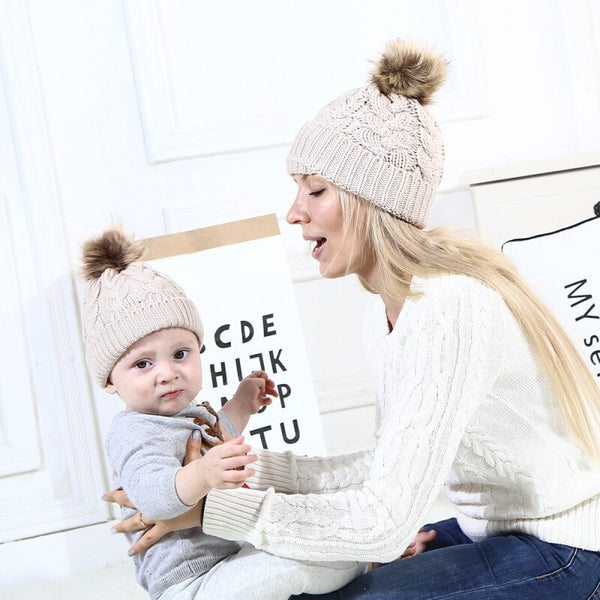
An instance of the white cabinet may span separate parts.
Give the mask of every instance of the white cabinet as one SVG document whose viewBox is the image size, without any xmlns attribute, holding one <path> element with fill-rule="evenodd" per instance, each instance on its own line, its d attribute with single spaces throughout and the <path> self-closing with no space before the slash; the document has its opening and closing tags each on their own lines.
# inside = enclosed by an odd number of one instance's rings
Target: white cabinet
<svg viewBox="0 0 600 600">
<path fill-rule="evenodd" d="M 478 230 L 481 237 L 497 247 L 510 239 L 526 237 L 563 228 L 594 216 L 594 206 L 600 202 L 600 152 L 560 156 L 549 160 L 522 163 L 467 173 L 464 178 L 471 186 Z"/>
</svg>

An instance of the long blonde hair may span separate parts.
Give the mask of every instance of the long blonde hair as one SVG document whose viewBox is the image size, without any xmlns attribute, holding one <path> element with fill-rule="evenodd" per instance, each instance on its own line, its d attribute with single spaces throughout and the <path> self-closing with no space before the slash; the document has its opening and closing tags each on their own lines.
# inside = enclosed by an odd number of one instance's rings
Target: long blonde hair
<svg viewBox="0 0 600 600">
<path fill-rule="evenodd" d="M 368 291 L 385 294 L 391 297 L 404 298 L 411 296 L 410 284 L 413 276 L 425 279 L 445 274 L 460 274 L 475 278 L 500 294 L 517 321 L 548 379 L 575 437 L 594 459 L 600 460 L 600 390 L 578 351 L 557 320 L 520 276 L 512 262 L 499 251 L 472 238 L 442 227 L 426 231 L 407 223 L 363 199 L 339 189 L 346 232 L 353 231 L 364 244 L 365 251 L 372 252 L 380 271 L 382 288 L 376 291 L 369 288 L 365 281 L 360 282 Z"/>
</svg>

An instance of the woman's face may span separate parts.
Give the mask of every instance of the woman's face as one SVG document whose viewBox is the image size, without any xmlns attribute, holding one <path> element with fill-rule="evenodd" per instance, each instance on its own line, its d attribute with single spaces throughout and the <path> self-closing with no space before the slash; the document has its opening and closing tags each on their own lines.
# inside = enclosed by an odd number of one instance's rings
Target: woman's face
<svg viewBox="0 0 600 600">
<path fill-rule="evenodd" d="M 298 187 L 297 195 L 287 215 L 288 223 L 301 225 L 304 239 L 312 243 L 312 257 L 318 261 L 321 275 L 328 278 L 337 278 L 354 272 L 367 281 L 375 264 L 370 252 L 365 252 L 364 245 L 352 228 L 344 234 L 342 207 L 338 189 L 332 184 L 318 175 L 298 175 L 294 177 Z"/>
</svg>

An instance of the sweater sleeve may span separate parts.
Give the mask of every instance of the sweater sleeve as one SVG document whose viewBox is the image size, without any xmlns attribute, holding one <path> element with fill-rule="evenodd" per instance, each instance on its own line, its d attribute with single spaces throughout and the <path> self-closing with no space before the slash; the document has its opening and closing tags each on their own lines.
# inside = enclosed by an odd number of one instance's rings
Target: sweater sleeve
<svg viewBox="0 0 600 600">
<path fill-rule="evenodd" d="M 204 532 L 229 539 L 246 540 L 258 548 L 287 557 L 316 560 L 369 560 L 387 562 L 397 558 L 411 541 L 441 489 L 453 461 L 470 416 L 490 389 L 502 362 L 502 301 L 496 293 L 467 278 L 450 276 L 429 285 L 428 293 L 403 313 L 392 334 L 383 342 L 387 344 L 381 363 L 380 384 L 383 401 L 377 441 L 369 471 L 359 486 L 316 494 L 277 494 L 273 489 L 255 490 L 211 491 L 206 500 L 203 524 Z"/>
<path fill-rule="evenodd" d="M 107 454 L 112 467 L 118 476 L 123 488 L 136 508 L 145 515 L 153 519 L 170 519 L 191 509 L 179 499 L 175 486 L 175 475 L 181 467 L 181 452 L 177 452 L 176 445 L 168 429 L 138 413 L 126 412 L 116 416 L 106 441 Z"/>
<path fill-rule="evenodd" d="M 237 429 L 231 418 L 227 414 L 227 413 L 222 410 L 218 411 L 219 421 L 222 429 L 228 434 L 233 437 L 237 437 L 240 433 Z"/>
<path fill-rule="evenodd" d="M 305 457 L 297 456 L 290 452 L 280 453 L 262 449 L 254 450 L 260 459 L 251 466 L 257 473 L 246 481 L 251 489 L 264 490 L 272 487 L 277 492 L 293 494 L 323 493 L 336 490 L 356 487 L 363 482 L 368 473 L 373 459 L 372 451 L 362 451 L 344 455 L 325 457 Z"/>
</svg>

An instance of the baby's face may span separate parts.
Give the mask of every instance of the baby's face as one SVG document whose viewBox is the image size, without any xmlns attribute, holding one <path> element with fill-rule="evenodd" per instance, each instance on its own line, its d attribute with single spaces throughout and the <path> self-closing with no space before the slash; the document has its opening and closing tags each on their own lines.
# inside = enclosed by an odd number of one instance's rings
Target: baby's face
<svg viewBox="0 0 600 600">
<path fill-rule="evenodd" d="M 179 328 L 168 328 L 151 333 L 131 346 L 116 364 L 111 373 L 109 382 L 106 387 L 106 392 L 118 394 L 129 409 L 149 414 L 162 415 L 174 415 L 188 405 L 197 395 L 201 388 L 202 378 L 199 342 L 195 334 L 187 329 Z"/>
</svg>

